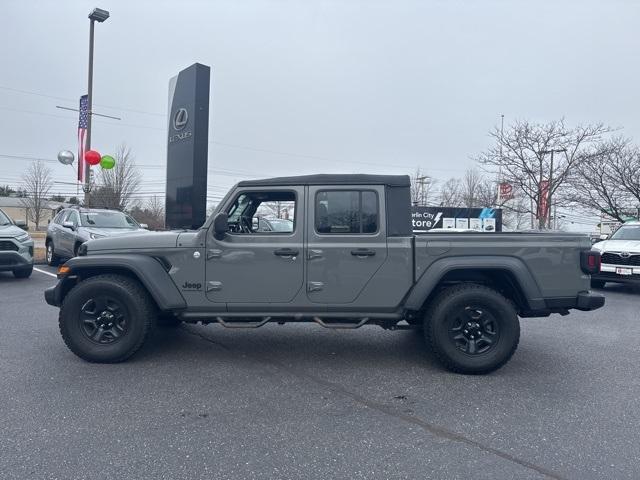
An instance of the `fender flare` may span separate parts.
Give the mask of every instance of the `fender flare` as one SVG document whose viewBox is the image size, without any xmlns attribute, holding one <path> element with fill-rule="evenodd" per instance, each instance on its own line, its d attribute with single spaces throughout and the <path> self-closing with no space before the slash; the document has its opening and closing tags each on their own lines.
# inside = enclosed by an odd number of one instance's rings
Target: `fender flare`
<svg viewBox="0 0 640 480">
<path fill-rule="evenodd" d="M 521 289 L 530 310 L 546 309 L 546 304 L 536 281 L 524 262 L 518 258 L 503 256 L 466 256 L 464 257 L 452 257 L 440 259 L 431 264 L 423 273 L 410 292 L 405 303 L 405 308 L 409 310 L 419 310 L 430 295 L 447 273 L 457 270 L 498 271 L 506 271 L 512 275 Z"/>
<path fill-rule="evenodd" d="M 65 263 L 71 270 L 70 275 L 82 275 L 83 271 L 90 271 L 93 275 L 105 273 L 116 273 L 125 271 L 136 277 L 142 284 L 162 311 L 186 309 L 186 302 L 176 286 L 163 266 L 158 260 L 150 256 L 138 254 L 128 254 L 124 255 L 112 254 L 102 255 L 75 257 Z"/>
</svg>

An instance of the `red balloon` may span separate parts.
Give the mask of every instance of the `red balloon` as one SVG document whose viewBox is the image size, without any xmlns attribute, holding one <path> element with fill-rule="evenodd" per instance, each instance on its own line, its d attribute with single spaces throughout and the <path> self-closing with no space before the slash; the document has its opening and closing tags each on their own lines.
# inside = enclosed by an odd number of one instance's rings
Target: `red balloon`
<svg viewBox="0 0 640 480">
<path fill-rule="evenodd" d="M 91 165 L 97 165 L 100 163 L 101 159 L 101 155 L 96 151 L 92 150 L 88 150 L 87 152 L 86 150 L 84 157 L 86 162 Z"/>
</svg>

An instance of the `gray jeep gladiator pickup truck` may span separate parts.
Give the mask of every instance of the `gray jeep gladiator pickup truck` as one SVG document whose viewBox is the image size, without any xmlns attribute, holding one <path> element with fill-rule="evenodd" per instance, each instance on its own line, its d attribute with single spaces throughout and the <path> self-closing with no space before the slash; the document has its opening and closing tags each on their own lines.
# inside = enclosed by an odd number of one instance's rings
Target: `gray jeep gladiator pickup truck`
<svg viewBox="0 0 640 480">
<path fill-rule="evenodd" d="M 451 371 L 474 374 L 491 372 L 508 362 L 519 342 L 519 317 L 536 317 L 568 313 L 570 309 L 591 310 L 604 306 L 604 296 L 589 292 L 590 274 L 599 270 L 600 254 L 592 250 L 588 236 L 562 233 L 440 233 L 413 235 L 410 212 L 410 182 L 408 176 L 348 175 L 313 175 L 240 182 L 228 193 L 202 227 L 195 231 L 177 231 L 90 240 L 80 247 L 79 255 L 58 268 L 59 283 L 44 292 L 47 303 L 60 307 L 59 326 L 66 345 L 78 356 L 91 362 L 121 362 L 141 348 L 159 317 L 178 322 L 218 323 L 225 327 L 258 327 L 270 322 L 315 322 L 326 328 L 356 328 L 373 323 L 387 329 L 421 329 L 437 359 Z M 255 217 L 276 211 L 293 221 L 292 231 L 257 231 Z"/>
</svg>

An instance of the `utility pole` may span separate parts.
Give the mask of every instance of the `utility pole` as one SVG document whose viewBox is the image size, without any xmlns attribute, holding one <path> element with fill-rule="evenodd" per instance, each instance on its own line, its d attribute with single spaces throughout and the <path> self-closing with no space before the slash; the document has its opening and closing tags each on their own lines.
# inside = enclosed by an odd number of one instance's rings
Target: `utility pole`
<svg viewBox="0 0 640 480">
<path fill-rule="evenodd" d="M 540 155 L 551 154 L 550 165 L 550 174 L 548 179 L 547 196 L 547 202 L 545 212 L 539 212 L 546 217 L 547 222 L 550 218 L 552 206 L 553 183 L 554 163 L 554 153 L 560 153 L 568 151 L 565 147 L 561 149 L 555 149 L 540 151 L 539 153 Z M 542 160 L 541 165 L 539 193 L 539 206 L 542 200 L 542 190 L 541 186 L 543 177 L 542 172 Z M 546 226 L 549 226 L 548 222 Z"/>
<path fill-rule="evenodd" d="M 502 174 L 503 152 L 503 141 L 504 119 L 504 114 L 501 114 L 501 126 L 500 135 L 499 154 L 500 160 L 498 176 L 496 201 L 495 208 L 499 207 L 501 198 L 501 194 L 500 189 L 502 181 Z"/>
<path fill-rule="evenodd" d="M 88 82 L 88 90 L 87 95 L 88 109 L 88 113 L 86 135 L 86 145 L 85 150 L 87 151 L 91 149 L 92 112 L 93 68 L 94 42 L 94 26 L 96 21 L 101 23 L 109 18 L 109 11 L 96 8 L 89 14 L 90 24 L 89 49 Z M 86 168 L 85 179 L 83 190 L 85 194 L 85 206 L 90 207 L 91 179 L 91 164 L 85 163 Z M 77 161 L 85 161 L 84 158 Z"/>
</svg>

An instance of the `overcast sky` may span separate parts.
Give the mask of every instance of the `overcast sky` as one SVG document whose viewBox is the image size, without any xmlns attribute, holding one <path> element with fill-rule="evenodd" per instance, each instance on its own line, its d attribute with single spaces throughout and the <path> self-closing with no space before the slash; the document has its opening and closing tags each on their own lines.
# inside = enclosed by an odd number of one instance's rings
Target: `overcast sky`
<svg viewBox="0 0 640 480">
<path fill-rule="evenodd" d="M 516 118 L 546 121 L 565 116 L 568 124 L 600 122 L 623 128 L 624 135 L 640 139 L 640 34 L 640 1 L 479 1 L 171 1 L 54 1 L 4 0 L 0 20 L 0 154 L 54 159 L 61 148 L 76 151 L 77 113 L 55 109 L 56 105 L 77 108 L 77 98 L 86 91 L 89 11 L 96 6 L 110 11 L 111 18 L 96 27 L 94 111 L 123 117 L 121 121 L 101 119 L 94 122 L 93 147 L 102 153 L 113 153 L 120 142 L 128 143 L 145 172 L 144 194 L 162 193 L 166 150 L 166 111 L 169 78 L 196 61 L 212 67 L 209 167 L 209 192 L 211 201 L 241 178 L 322 172 L 411 173 L 417 166 L 438 179 L 462 174 L 473 162 L 470 158 L 488 146 L 487 132 L 505 115 L 506 124 Z M 0 156 L 0 184 L 18 185 L 21 173 L 30 160 Z M 73 169 L 50 162 L 58 182 L 74 182 Z M 56 192 L 75 193 L 75 186 L 57 183 Z"/>
</svg>

